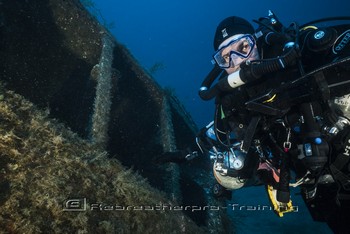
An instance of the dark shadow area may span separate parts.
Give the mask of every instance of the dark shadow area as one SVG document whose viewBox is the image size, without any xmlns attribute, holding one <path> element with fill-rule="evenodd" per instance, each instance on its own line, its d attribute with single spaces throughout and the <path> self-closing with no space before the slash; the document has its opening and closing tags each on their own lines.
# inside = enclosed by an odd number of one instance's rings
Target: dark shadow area
<svg viewBox="0 0 350 234">
<path fill-rule="evenodd" d="M 91 113 L 94 95 L 94 84 L 90 80 L 90 70 L 98 61 L 100 52 L 99 35 L 90 34 L 91 28 L 83 27 L 74 28 L 76 34 L 72 34 L 72 38 L 67 38 L 62 33 L 63 29 L 69 34 L 72 29 L 68 24 L 78 24 L 87 19 L 86 13 L 81 9 L 75 8 L 79 16 L 72 17 L 73 12 L 65 11 L 64 7 L 71 7 L 74 3 L 59 4 L 48 1 L 18 1 L 4 0 L 1 5 L 2 9 L 1 45 L 0 58 L 1 80 L 5 81 L 8 88 L 15 91 L 42 108 L 49 108 L 51 116 L 59 119 L 76 132 L 85 137 L 89 134 L 86 130 Z M 91 43 L 91 51 L 96 51 L 94 56 L 84 59 L 79 54 L 79 48 L 88 41 Z M 78 36 L 88 34 L 90 38 L 80 41 L 72 39 Z M 56 11 L 54 16 L 52 8 L 63 8 Z M 96 27 L 95 23 L 91 22 L 91 27 Z"/>
</svg>

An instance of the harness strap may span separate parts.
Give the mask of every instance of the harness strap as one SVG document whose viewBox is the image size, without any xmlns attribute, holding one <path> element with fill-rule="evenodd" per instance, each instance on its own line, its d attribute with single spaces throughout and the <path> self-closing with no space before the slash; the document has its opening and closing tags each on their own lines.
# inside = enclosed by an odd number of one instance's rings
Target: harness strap
<svg viewBox="0 0 350 234">
<path fill-rule="evenodd" d="M 337 156 L 334 162 L 330 165 L 330 169 L 332 172 L 335 179 L 340 182 L 345 191 L 350 191 L 350 177 L 342 171 L 341 171 L 348 163 L 350 159 L 350 130 L 347 131 L 347 135 L 345 138 L 344 145 L 342 145 L 342 147 L 343 151 L 337 155 Z M 348 170 L 347 167 L 346 170 Z"/>
<path fill-rule="evenodd" d="M 330 166 L 330 170 L 332 171 L 334 178 L 338 181 L 339 181 L 342 186 L 344 190 L 349 191 L 350 191 L 350 177 L 348 176 L 337 168 L 334 164 L 331 164 Z"/>
<path fill-rule="evenodd" d="M 259 122 L 261 118 L 260 116 L 253 116 L 250 122 L 246 131 L 246 133 L 243 141 L 241 146 L 241 150 L 244 152 L 248 152 L 249 149 L 251 145 L 256 129 Z"/>
</svg>

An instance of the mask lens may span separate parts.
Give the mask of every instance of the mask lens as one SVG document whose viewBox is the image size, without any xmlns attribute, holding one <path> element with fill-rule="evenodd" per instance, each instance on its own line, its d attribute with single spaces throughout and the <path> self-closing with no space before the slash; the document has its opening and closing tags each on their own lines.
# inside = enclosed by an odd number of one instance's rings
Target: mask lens
<svg viewBox="0 0 350 234">
<path fill-rule="evenodd" d="M 255 43 L 254 38 L 250 35 L 245 35 L 237 39 L 231 41 L 225 46 L 218 50 L 213 56 L 214 59 L 218 65 L 222 68 L 226 68 L 230 67 L 230 62 L 233 61 L 233 65 L 237 65 L 243 61 L 242 59 L 248 58 L 252 51 L 255 45 Z"/>
<path fill-rule="evenodd" d="M 229 64 L 230 62 L 230 54 L 223 55 L 221 50 L 219 51 L 213 56 L 214 58 L 214 59 L 219 66 L 223 68 L 227 68 L 231 65 Z"/>
<path fill-rule="evenodd" d="M 231 44 L 230 49 L 231 47 L 231 51 L 238 55 L 239 55 L 243 57 L 247 57 L 250 53 L 253 48 L 254 44 L 252 42 L 249 37 L 243 37 L 236 42 Z"/>
</svg>

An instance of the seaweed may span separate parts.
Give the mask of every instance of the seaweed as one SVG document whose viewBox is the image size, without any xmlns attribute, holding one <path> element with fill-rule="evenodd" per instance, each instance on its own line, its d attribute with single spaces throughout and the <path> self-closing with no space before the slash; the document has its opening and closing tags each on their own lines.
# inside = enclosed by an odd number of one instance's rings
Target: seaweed
<svg viewBox="0 0 350 234">
<path fill-rule="evenodd" d="M 131 169 L 126 169 L 118 160 L 109 158 L 107 153 L 89 141 L 81 138 L 57 120 L 48 118 L 48 111 L 42 111 L 21 96 L 11 91 L 5 90 L 1 87 L 3 97 L 0 102 L 0 229 L 5 233 L 71 233 L 75 232 L 84 233 L 146 233 L 161 232 L 178 233 L 180 228 L 183 233 L 204 233 L 204 229 L 197 226 L 189 219 L 184 219 L 183 212 L 165 209 L 144 210 L 145 206 L 152 207 L 164 205 L 172 206 L 176 205 L 173 201 L 169 201 L 164 193 L 150 186 L 147 181 Z M 67 199 L 77 199 L 84 202 L 84 209 L 73 212 L 67 205 Z M 131 209 L 117 210 L 118 206 Z"/>
</svg>

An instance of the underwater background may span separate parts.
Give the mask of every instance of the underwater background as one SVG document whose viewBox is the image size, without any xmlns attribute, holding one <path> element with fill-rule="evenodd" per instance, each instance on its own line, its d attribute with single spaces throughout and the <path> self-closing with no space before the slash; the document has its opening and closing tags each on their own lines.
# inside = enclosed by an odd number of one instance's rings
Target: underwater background
<svg viewBox="0 0 350 234">
<path fill-rule="evenodd" d="M 273 11 L 282 23 L 286 26 L 293 22 L 301 24 L 324 17 L 345 16 L 349 15 L 350 9 L 350 2 L 346 0 L 330 1 L 307 0 L 284 1 L 270 0 L 260 1 L 256 0 L 242 1 L 216 0 L 166 1 L 154 0 L 144 1 L 138 0 L 126 1 L 101 0 L 93 2 L 90 9 L 110 30 L 119 42 L 126 46 L 131 52 L 139 63 L 151 74 L 162 87 L 168 88 L 174 92 L 192 116 L 199 128 L 210 122 L 214 114 L 214 106 L 211 101 L 207 102 L 201 100 L 197 94 L 202 81 L 212 67 L 211 58 L 213 52 L 213 38 L 216 26 L 223 19 L 231 15 L 236 15 L 246 19 L 256 26 L 251 20 L 268 15 L 268 9 Z M 255 187 L 235 191 L 227 209 L 233 218 L 237 228 L 237 233 L 276 233 L 333 233 L 325 223 L 313 222 L 297 189 L 291 191 L 293 205 L 297 207 L 297 212 L 288 214 L 281 218 L 277 217 L 272 211 L 260 208 L 269 205 L 266 194 L 263 187 Z"/>
<path fill-rule="evenodd" d="M 103 23 L 107 25 L 118 41 L 126 46 L 142 66 L 149 71 L 161 86 L 171 89 L 177 96 L 192 116 L 199 128 L 210 122 L 214 113 L 214 106 L 212 102 L 201 101 L 197 93 L 202 81 L 212 67 L 211 58 L 213 52 L 213 38 L 216 26 L 223 19 L 231 15 L 236 15 L 246 19 L 256 26 L 252 21 L 267 15 L 268 10 L 272 10 L 284 25 L 288 25 L 293 22 L 303 24 L 313 20 L 328 17 L 349 15 L 350 9 L 350 2 L 347 0 L 327 1 L 310 0 L 306 1 L 301 0 L 287 1 L 267 0 L 263 1 L 253 0 L 245 1 L 213 0 L 169 1 L 153 0 L 145 1 L 139 0 L 125 1 L 101 0 L 94 2 L 93 10 Z M 228 205 L 228 210 L 237 226 L 237 233 L 265 233 L 269 232 L 278 233 L 333 233 L 325 223 L 313 222 L 297 188 L 292 193 L 293 205 L 297 207 L 297 212 L 288 214 L 281 218 L 277 217 L 272 211 L 260 208 L 269 205 L 263 186 L 234 191 L 232 200 Z"/>
<path fill-rule="evenodd" d="M 212 67 L 211 58 L 214 51 L 213 42 L 215 30 L 220 21 L 229 16 L 236 15 L 245 18 L 256 28 L 257 24 L 252 21 L 268 15 L 268 10 L 273 11 L 281 22 L 286 26 L 293 22 L 303 24 L 321 18 L 339 16 L 349 16 L 350 4 L 349 0 L 319 0 L 296 0 L 292 1 L 280 0 L 247 0 L 243 1 L 223 0 L 193 0 L 187 1 L 183 0 L 171 1 L 152 0 L 146 1 L 138 0 L 128 1 L 96 0 L 93 4 L 95 9 L 94 13 L 111 31 L 119 42 L 126 46 L 145 69 L 149 70 L 160 85 L 172 89 L 190 113 L 199 127 L 206 125 L 212 120 L 214 113 L 214 104 L 199 99 L 198 92 L 201 83 Z"/>
</svg>

